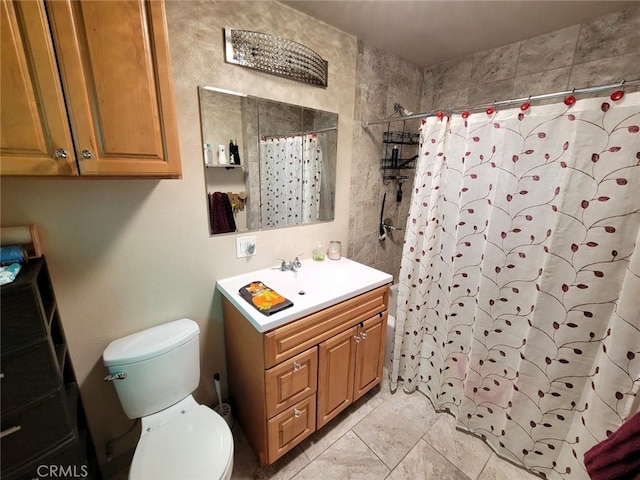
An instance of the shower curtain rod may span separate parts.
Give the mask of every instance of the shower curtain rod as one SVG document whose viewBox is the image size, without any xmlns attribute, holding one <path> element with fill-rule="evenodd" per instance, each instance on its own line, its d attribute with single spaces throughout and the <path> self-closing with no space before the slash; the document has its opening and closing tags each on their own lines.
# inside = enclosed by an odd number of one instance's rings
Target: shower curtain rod
<svg viewBox="0 0 640 480">
<path fill-rule="evenodd" d="M 336 130 L 339 128 L 337 127 L 329 127 L 325 128 L 311 131 L 306 131 L 290 133 L 291 134 L 269 135 L 261 135 L 261 138 L 272 137 L 278 138 L 294 136 L 301 135 L 305 135 L 317 133 L 322 133 L 330 131 Z"/>
<path fill-rule="evenodd" d="M 623 88 L 627 86 L 640 86 L 640 79 L 629 81 L 624 80 L 616 83 L 576 89 L 546 94 L 535 95 L 519 98 L 482 104 L 468 105 L 462 107 L 450 108 L 396 117 L 389 117 L 385 119 L 370 121 L 366 121 L 362 123 L 364 127 L 375 124 L 387 123 L 428 117 L 436 115 L 438 111 L 443 111 L 453 113 L 459 113 L 466 110 L 479 110 L 490 107 L 504 106 L 519 103 L 546 99 L 564 96 L 574 94 L 590 93 L 613 89 L 614 88 Z"/>
</svg>

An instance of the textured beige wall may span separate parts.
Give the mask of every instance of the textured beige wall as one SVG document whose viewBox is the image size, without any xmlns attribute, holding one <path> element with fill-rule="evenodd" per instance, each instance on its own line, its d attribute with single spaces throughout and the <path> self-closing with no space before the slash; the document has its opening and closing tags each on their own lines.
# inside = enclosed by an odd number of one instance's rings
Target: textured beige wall
<svg viewBox="0 0 640 480">
<path fill-rule="evenodd" d="M 130 423 L 122 412 L 113 387 L 102 380 L 105 374 L 100 355 L 110 341 L 139 330 L 186 316 L 197 321 L 201 329 L 201 383 L 195 398 L 210 405 L 214 398 L 213 372 L 220 371 L 225 378 L 224 345 L 219 294 L 214 294 L 215 280 L 277 264 L 276 257 L 290 258 L 303 251 L 309 257 L 315 241 L 347 240 L 349 186 L 355 83 L 356 40 L 276 2 L 214 2 L 171 1 L 166 4 L 183 171 L 183 180 L 63 180 L 2 178 L 2 224 L 36 223 L 40 227 L 71 355 L 100 457 L 106 441 L 124 432 Z M 340 121 L 336 216 L 334 222 L 257 233 L 257 255 L 248 259 L 235 259 L 235 235 L 209 237 L 198 105 L 197 86 L 206 84 L 338 113 Z M 329 62 L 329 87 L 324 90 L 223 62 L 222 26 L 273 33 L 307 45 Z M 115 455 L 135 445 L 135 433 L 127 441 L 116 444 Z"/>
<path fill-rule="evenodd" d="M 620 81 L 640 79 L 640 6 L 604 16 L 588 23 L 575 25 L 541 36 L 481 52 L 420 71 L 416 66 L 358 41 L 358 51 L 355 117 L 357 121 L 374 120 L 392 116 L 396 101 L 415 113 L 522 97 Z M 394 225 L 405 226 L 408 211 L 412 179 L 408 179 L 403 186 L 403 202 L 395 203 L 396 181 L 383 187 L 379 164 L 382 153 L 382 136 L 387 124 L 365 127 L 357 126 L 354 130 L 354 153 L 351 183 L 351 207 L 349 237 L 349 254 L 352 258 L 390 273 L 397 279 L 400 267 L 403 237 L 401 233 L 383 242 L 377 240 L 382 195 L 387 192 L 385 216 L 393 219 Z M 396 122 L 390 128 L 397 129 L 402 127 Z"/>
</svg>

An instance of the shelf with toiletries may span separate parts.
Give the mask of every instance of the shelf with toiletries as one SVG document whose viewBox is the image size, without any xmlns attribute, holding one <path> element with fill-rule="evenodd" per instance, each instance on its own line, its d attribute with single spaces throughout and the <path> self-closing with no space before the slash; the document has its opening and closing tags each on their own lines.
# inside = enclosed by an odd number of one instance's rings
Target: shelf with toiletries
<svg viewBox="0 0 640 480">
<path fill-rule="evenodd" d="M 242 164 L 227 164 L 221 165 L 215 164 L 213 165 L 205 165 L 206 168 L 218 168 L 233 169 L 237 168 L 244 169 L 246 165 Z"/>
<path fill-rule="evenodd" d="M 383 155 L 380 164 L 380 169 L 384 180 L 396 180 L 409 178 L 399 172 L 403 170 L 415 169 L 418 156 L 419 134 L 408 131 L 407 126 L 405 121 L 403 121 L 401 130 L 391 130 L 391 123 L 389 123 L 388 129 L 383 134 Z"/>
</svg>

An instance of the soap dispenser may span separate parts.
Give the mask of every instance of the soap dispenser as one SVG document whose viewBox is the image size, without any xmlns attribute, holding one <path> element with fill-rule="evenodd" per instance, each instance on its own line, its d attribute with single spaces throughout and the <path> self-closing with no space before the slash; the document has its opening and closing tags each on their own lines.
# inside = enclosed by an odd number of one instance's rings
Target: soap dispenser
<svg viewBox="0 0 640 480">
<path fill-rule="evenodd" d="M 319 240 L 315 245 L 312 254 L 312 258 L 314 261 L 321 262 L 325 260 L 325 253 L 323 249 L 322 244 Z"/>
</svg>

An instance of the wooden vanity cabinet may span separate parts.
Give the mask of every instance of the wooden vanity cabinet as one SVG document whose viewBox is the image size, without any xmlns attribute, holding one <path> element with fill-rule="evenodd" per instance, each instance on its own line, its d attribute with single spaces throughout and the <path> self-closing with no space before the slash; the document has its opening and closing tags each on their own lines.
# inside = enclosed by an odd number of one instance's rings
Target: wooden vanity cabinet
<svg viewBox="0 0 640 480">
<path fill-rule="evenodd" d="M 98 2 L 88 0 L 20 1 L 1 0 L 2 54 L 0 58 L 2 114 L 0 148 L 0 174 L 5 175 L 43 175 L 180 178 L 181 170 L 164 6 L 163 1 L 137 0 Z"/>
<path fill-rule="evenodd" d="M 227 298 L 223 298 L 226 353 L 230 395 L 234 413 L 248 440 L 258 455 L 261 466 L 271 464 L 337 415 L 348 406 L 380 382 L 382 375 L 389 286 L 382 286 L 261 334 Z"/>
</svg>

